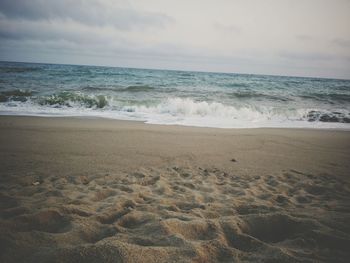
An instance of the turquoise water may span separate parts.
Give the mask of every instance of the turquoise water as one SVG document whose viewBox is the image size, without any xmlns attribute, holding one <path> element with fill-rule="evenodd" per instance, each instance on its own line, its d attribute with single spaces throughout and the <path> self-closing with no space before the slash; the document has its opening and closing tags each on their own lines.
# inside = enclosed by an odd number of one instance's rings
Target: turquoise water
<svg viewBox="0 0 350 263">
<path fill-rule="evenodd" d="M 0 115 L 75 116 L 88 116 L 135 120 L 158 124 L 172 124 L 196 126 L 230 128 L 279 127 L 340 128 L 350 129 L 350 80 L 344 80 L 255 75 L 158 70 L 66 65 L 19 63 L 0 62 Z"/>
</svg>

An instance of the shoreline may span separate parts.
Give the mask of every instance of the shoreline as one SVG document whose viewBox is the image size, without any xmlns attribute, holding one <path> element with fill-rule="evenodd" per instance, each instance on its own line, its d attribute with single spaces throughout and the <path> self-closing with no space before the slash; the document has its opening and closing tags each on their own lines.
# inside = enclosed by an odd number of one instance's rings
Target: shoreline
<svg viewBox="0 0 350 263">
<path fill-rule="evenodd" d="M 229 129 L 158 125 L 148 125 L 141 122 L 96 118 L 0 116 L 0 262 L 74 262 L 81 261 L 104 262 L 195 262 L 276 261 L 280 262 L 329 261 L 346 262 L 350 255 L 348 249 L 350 242 L 350 175 L 350 132 L 342 130 L 298 129 L 279 128 Z"/>
<path fill-rule="evenodd" d="M 150 125 L 170 127 L 183 127 L 204 129 L 233 130 L 238 130 L 273 129 L 280 130 L 278 129 L 285 130 L 283 129 L 290 130 L 308 130 L 313 131 L 317 130 L 326 131 L 339 131 L 350 132 L 350 127 L 345 128 L 333 127 L 327 127 L 329 128 L 321 127 L 272 127 L 274 126 L 268 127 L 217 127 L 205 126 L 181 124 L 170 124 L 152 123 L 145 121 L 141 120 L 121 119 L 114 118 L 110 117 L 88 115 L 84 116 L 74 115 L 70 116 L 60 115 L 30 115 L 20 114 L 16 115 L 10 114 L 0 114 L 0 118 L 4 117 L 7 118 L 43 118 L 54 119 L 59 118 L 66 119 L 71 119 L 94 120 L 99 120 L 99 119 L 108 121 L 123 122 L 139 123 L 145 125 Z M 327 124 L 326 122 L 321 124 Z"/>
</svg>

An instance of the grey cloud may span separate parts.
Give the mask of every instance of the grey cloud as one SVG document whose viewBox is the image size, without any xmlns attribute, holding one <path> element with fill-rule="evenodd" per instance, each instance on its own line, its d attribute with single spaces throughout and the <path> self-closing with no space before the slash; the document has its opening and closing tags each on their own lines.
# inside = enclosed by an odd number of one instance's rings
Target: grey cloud
<svg viewBox="0 0 350 263">
<path fill-rule="evenodd" d="M 231 33 L 235 33 L 236 34 L 241 33 L 241 29 L 237 26 L 233 25 L 227 25 L 216 22 L 216 23 L 213 24 L 213 25 L 215 29 Z"/>
<path fill-rule="evenodd" d="M 312 61 L 319 60 L 319 61 L 336 59 L 336 57 L 327 54 L 321 53 L 315 53 L 297 52 L 292 52 L 282 51 L 284 52 L 279 52 L 279 54 L 278 55 L 283 58 L 291 59 L 296 60 L 307 60 Z"/>
<path fill-rule="evenodd" d="M 4 39 L 19 40 L 23 39 L 23 36 L 20 34 L 16 34 L 16 32 L 5 30 L 0 29 L 0 39 Z"/>
<path fill-rule="evenodd" d="M 101 43 L 99 44 L 108 43 L 108 41 L 112 41 L 112 37 L 107 34 L 104 34 L 99 30 L 90 29 L 86 27 L 82 27 L 64 26 L 55 24 L 34 22 L 13 22 L 0 19 L 0 39 L 5 40 L 16 40 L 20 41 L 29 40 L 35 40 L 44 42 L 56 40 L 63 40 L 74 43 L 78 44 Z"/>
<path fill-rule="evenodd" d="M 332 44 L 333 44 L 337 46 L 346 48 L 350 48 L 350 40 L 345 39 L 341 38 L 337 38 L 332 40 Z"/>
<path fill-rule="evenodd" d="M 310 35 L 306 35 L 302 34 L 304 35 L 298 35 L 295 37 L 299 40 L 304 41 L 309 41 L 314 40 L 314 37 Z"/>
<path fill-rule="evenodd" d="M 32 21 L 43 20 L 72 20 L 84 24 L 92 26 L 101 26 L 110 25 L 121 30 L 128 30 L 136 28 L 158 27 L 162 27 L 175 20 L 171 17 L 161 13 L 153 12 L 138 11 L 129 7 L 126 5 L 117 4 L 119 1 L 111 2 L 115 4 L 107 4 L 101 1 L 91 0 L 93 1 L 71 0 L 48 1 L 36 0 L 0 0 L 0 12 L 6 17 L 11 19 L 34 20 Z"/>
</svg>

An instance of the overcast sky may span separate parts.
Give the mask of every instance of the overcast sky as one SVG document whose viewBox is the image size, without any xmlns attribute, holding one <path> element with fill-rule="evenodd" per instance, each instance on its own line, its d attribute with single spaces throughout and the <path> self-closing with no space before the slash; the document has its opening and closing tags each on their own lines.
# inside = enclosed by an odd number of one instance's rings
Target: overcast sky
<svg viewBox="0 0 350 263">
<path fill-rule="evenodd" d="M 135 0 L 131 1 L 103 0 L 0 0 L 0 60 L 100 65 L 170 69 L 248 73 L 346 78 L 350 80 L 350 0 L 166 0 Z"/>
</svg>

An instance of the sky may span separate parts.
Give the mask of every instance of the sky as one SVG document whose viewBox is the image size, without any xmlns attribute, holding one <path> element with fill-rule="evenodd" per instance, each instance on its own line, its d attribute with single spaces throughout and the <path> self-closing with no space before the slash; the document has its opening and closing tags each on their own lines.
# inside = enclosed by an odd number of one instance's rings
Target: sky
<svg viewBox="0 0 350 263">
<path fill-rule="evenodd" d="M 350 79 L 350 0 L 172 0 L 133 0 L 127 1 L 109 0 L 0 0 L 0 61 L 16 61 L 113 66 L 223 72 L 341 78 Z"/>
</svg>

